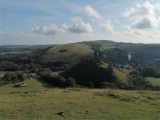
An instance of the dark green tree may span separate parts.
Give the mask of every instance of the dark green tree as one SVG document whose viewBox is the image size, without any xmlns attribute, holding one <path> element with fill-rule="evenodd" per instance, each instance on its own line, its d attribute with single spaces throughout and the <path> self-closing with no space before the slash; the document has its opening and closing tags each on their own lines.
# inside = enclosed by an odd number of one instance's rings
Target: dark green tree
<svg viewBox="0 0 160 120">
<path fill-rule="evenodd" d="M 75 87 L 76 85 L 76 80 L 73 78 L 70 77 L 66 79 L 65 84 L 66 87 Z"/>
</svg>

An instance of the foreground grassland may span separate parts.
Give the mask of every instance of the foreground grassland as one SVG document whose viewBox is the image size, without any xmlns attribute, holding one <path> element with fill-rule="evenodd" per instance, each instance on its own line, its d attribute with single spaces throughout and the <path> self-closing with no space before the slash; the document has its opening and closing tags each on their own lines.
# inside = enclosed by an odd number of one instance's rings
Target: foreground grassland
<svg viewBox="0 0 160 120">
<path fill-rule="evenodd" d="M 11 119 L 20 120 L 59 120 L 63 119 L 70 120 L 82 120 L 86 119 L 97 120 L 156 120 L 160 119 L 160 92 L 154 91 L 130 91 L 102 89 L 54 89 L 50 88 L 44 84 L 36 80 L 32 79 L 24 82 L 28 84 L 28 87 L 20 88 L 13 88 L 11 85 L 7 86 L 0 87 L 0 120 L 13 120 Z M 64 112 L 63 117 L 56 113 Z"/>
</svg>

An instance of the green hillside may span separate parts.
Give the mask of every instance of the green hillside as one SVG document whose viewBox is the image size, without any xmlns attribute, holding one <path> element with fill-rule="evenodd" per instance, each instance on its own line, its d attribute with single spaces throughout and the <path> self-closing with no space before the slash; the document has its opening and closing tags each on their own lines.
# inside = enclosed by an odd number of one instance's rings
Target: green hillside
<svg viewBox="0 0 160 120">
<path fill-rule="evenodd" d="M 77 80 L 76 81 L 76 82 L 81 85 L 88 85 L 86 84 L 92 81 L 96 88 L 97 87 L 99 86 L 101 82 L 112 82 L 110 83 L 114 82 L 112 80 L 112 76 L 108 75 L 108 72 L 107 74 L 105 66 L 108 66 L 108 64 L 104 63 L 100 63 L 102 64 L 101 67 L 99 67 L 92 61 L 91 61 L 85 60 L 87 61 L 82 61 L 77 64 L 76 65 L 61 73 L 61 75 L 65 77 L 65 78 L 72 77 Z M 126 82 L 127 78 L 127 76 L 122 72 L 115 68 L 114 69 L 114 75 L 118 78 L 119 82 Z"/>
<path fill-rule="evenodd" d="M 93 56 L 93 51 L 90 46 L 89 46 L 85 44 L 64 44 L 66 45 L 55 46 L 50 48 L 46 50 L 44 55 L 42 55 L 40 59 L 42 60 L 40 61 L 49 62 L 70 62 L 79 60 L 84 57 L 89 57 Z"/>
<path fill-rule="evenodd" d="M 152 85 L 156 86 L 160 86 L 160 78 L 147 77 L 146 80 L 150 82 Z"/>
</svg>

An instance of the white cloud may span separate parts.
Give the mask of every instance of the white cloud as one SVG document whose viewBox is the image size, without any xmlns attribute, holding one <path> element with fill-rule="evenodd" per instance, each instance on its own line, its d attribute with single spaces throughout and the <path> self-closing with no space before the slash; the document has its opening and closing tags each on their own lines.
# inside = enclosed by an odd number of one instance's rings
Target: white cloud
<svg viewBox="0 0 160 120">
<path fill-rule="evenodd" d="M 107 23 L 102 23 L 98 25 L 102 28 L 101 29 L 106 31 L 111 32 L 114 30 L 114 26 L 111 25 L 110 22 L 105 22 Z"/>
<path fill-rule="evenodd" d="M 29 23 L 33 24 L 37 24 L 39 22 L 34 20 L 29 20 Z"/>
<path fill-rule="evenodd" d="M 7 34 L 5 32 L 1 31 L 0 30 L 0 35 L 2 35 Z"/>
<path fill-rule="evenodd" d="M 64 33 L 66 31 L 64 30 L 68 28 L 67 27 L 64 23 L 64 25 L 61 26 L 63 27 L 58 27 L 54 24 L 49 24 L 51 25 L 48 25 L 40 27 L 38 26 L 39 27 L 32 28 L 32 30 L 30 31 L 37 33 L 41 33 L 47 35 L 51 35 L 56 36 L 61 33 Z"/>
<path fill-rule="evenodd" d="M 46 35 L 51 35 L 57 37 L 57 36 L 66 32 L 77 33 L 77 34 L 84 33 L 91 33 L 93 31 L 92 26 L 88 23 L 84 23 L 82 20 L 81 22 L 74 19 L 76 23 L 76 20 L 78 23 L 77 22 L 76 24 L 72 26 L 67 26 L 69 25 L 64 24 L 60 27 L 58 27 L 54 24 L 52 24 L 44 26 L 38 27 L 40 26 L 31 29 L 32 32 L 36 33 L 40 33 Z"/>
<path fill-rule="evenodd" d="M 65 24 L 64 23 L 61 27 L 62 30 L 66 30 L 67 31 L 69 27 L 69 26 Z"/>
<path fill-rule="evenodd" d="M 140 29 L 153 28 L 154 28 L 158 27 L 159 23 L 158 18 L 156 16 L 156 11 L 159 5 L 160 4 L 152 4 L 148 1 L 144 2 L 146 3 L 141 4 L 137 4 L 136 8 L 131 7 L 129 10 L 124 12 L 124 16 L 129 19 L 133 21 L 132 23 L 133 27 Z"/>
<path fill-rule="evenodd" d="M 103 17 L 101 15 L 90 6 L 89 5 L 84 7 L 83 6 L 82 12 L 89 16 L 97 19 L 101 19 Z"/>
<path fill-rule="evenodd" d="M 156 3 L 155 5 L 155 9 L 159 10 L 160 12 L 160 3 Z"/>
<path fill-rule="evenodd" d="M 115 19 L 114 22 L 120 25 L 122 23 L 118 21 L 120 20 Z"/>
<path fill-rule="evenodd" d="M 71 18 L 72 21 L 76 23 L 79 23 L 83 21 L 84 20 L 80 17 L 76 16 L 76 17 Z"/>
<path fill-rule="evenodd" d="M 91 33 L 93 31 L 92 26 L 88 23 L 84 23 L 82 18 L 77 16 L 70 19 L 72 20 L 72 21 L 76 23 L 76 24 L 72 26 L 68 26 L 68 31 L 72 33 L 78 33 L 76 34 L 85 33 Z"/>
<path fill-rule="evenodd" d="M 89 23 L 79 22 L 81 23 L 76 23 L 74 26 L 70 27 L 69 26 L 69 31 L 72 33 L 91 33 L 93 31 L 92 27 Z"/>
</svg>

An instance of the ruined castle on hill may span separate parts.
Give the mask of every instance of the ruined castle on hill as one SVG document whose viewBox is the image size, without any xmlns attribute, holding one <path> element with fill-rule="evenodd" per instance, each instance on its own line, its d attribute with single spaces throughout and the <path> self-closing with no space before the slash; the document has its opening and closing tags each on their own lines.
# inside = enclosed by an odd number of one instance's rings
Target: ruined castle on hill
<svg viewBox="0 0 160 120">
<path fill-rule="evenodd" d="M 93 58 L 98 58 L 102 59 L 103 57 L 103 53 L 100 51 L 96 51 L 95 49 Z"/>
</svg>

